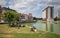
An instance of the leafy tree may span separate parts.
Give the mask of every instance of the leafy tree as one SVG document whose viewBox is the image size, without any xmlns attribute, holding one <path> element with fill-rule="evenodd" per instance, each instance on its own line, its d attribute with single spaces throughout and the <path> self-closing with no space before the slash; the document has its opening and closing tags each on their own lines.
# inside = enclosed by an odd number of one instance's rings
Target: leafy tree
<svg viewBox="0 0 60 38">
<path fill-rule="evenodd" d="M 18 17 L 19 19 L 18 13 L 12 10 L 6 10 L 3 14 L 3 18 L 6 22 L 7 20 L 9 24 L 10 23 L 13 21 L 16 21 L 17 19 Z"/>
<path fill-rule="evenodd" d="M 32 18 L 35 20 L 37 20 L 37 18 L 35 17 Z"/>
<path fill-rule="evenodd" d="M 55 17 L 54 20 L 57 21 L 57 17 Z"/>
<path fill-rule="evenodd" d="M 54 21 L 56 21 L 60 20 L 60 18 L 56 17 L 55 16 Z"/>
</svg>

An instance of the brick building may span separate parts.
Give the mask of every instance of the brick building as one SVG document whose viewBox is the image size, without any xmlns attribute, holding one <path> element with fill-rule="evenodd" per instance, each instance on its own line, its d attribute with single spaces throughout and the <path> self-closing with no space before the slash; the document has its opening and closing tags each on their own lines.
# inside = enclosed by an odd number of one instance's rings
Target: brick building
<svg viewBox="0 0 60 38">
<path fill-rule="evenodd" d="M 32 21 L 33 19 L 33 17 L 31 13 L 29 13 L 28 17 L 29 21 Z"/>
</svg>

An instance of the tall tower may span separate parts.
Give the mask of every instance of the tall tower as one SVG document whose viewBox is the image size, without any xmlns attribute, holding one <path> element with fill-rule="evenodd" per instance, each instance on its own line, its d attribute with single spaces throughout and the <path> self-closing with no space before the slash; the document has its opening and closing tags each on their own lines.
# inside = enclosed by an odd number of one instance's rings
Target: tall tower
<svg viewBox="0 0 60 38">
<path fill-rule="evenodd" d="M 58 13 L 58 18 L 60 18 L 60 10 Z"/>
<path fill-rule="evenodd" d="M 54 10 L 53 9 L 54 7 L 49 6 L 43 10 L 42 16 L 43 20 L 48 21 L 49 21 L 53 20 L 53 16 Z"/>
<path fill-rule="evenodd" d="M 53 15 L 54 11 L 53 8 L 55 7 L 50 7 L 46 8 L 48 9 L 48 13 L 47 17 L 48 15 L 47 21 L 52 21 L 53 19 Z"/>
</svg>

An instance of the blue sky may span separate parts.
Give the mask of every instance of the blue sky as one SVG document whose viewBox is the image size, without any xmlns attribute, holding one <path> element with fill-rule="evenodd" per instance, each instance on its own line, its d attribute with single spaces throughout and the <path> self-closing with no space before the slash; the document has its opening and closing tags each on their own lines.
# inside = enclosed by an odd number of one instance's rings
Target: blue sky
<svg viewBox="0 0 60 38">
<path fill-rule="evenodd" d="M 57 16 L 58 10 L 60 11 L 60 0 L 0 0 L 0 5 L 7 7 L 9 6 L 10 8 L 15 10 L 20 13 L 24 13 L 27 14 L 32 13 L 34 15 L 32 16 L 39 17 L 39 19 L 42 15 L 42 10 L 46 8 L 48 6 L 54 6 L 54 17 Z"/>
</svg>

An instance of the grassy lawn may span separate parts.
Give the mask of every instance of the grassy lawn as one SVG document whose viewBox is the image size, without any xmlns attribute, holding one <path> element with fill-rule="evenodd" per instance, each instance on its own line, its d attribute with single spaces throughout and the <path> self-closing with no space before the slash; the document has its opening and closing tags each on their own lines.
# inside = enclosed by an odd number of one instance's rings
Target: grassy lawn
<svg viewBox="0 0 60 38">
<path fill-rule="evenodd" d="M 20 27 L 19 29 L 16 27 L 9 27 L 8 24 L 0 24 L 0 38 L 60 38 L 60 35 L 54 34 L 53 33 L 49 33 L 37 30 L 39 31 L 36 32 L 31 32 L 29 26 L 24 27 Z"/>
</svg>

